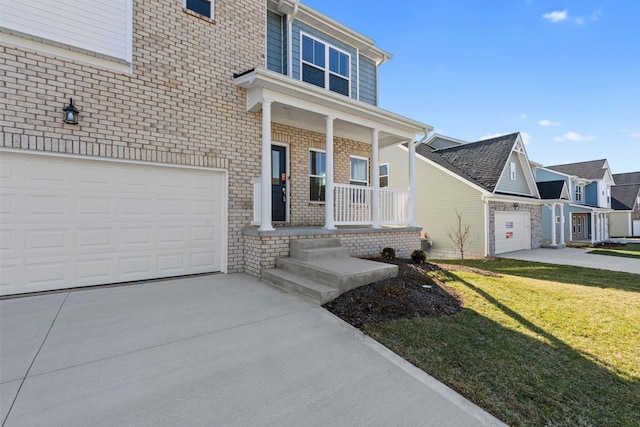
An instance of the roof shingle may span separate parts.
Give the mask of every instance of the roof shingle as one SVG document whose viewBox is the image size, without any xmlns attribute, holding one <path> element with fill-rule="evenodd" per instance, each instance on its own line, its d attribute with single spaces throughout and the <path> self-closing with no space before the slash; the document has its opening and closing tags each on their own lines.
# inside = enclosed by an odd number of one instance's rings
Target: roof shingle
<svg viewBox="0 0 640 427">
<path fill-rule="evenodd" d="M 630 184 L 626 185 L 618 185 L 611 187 L 611 207 L 615 210 L 633 210 L 636 200 L 639 196 L 640 192 L 640 184 Z"/>
<path fill-rule="evenodd" d="M 416 148 L 416 152 L 443 167 L 490 192 L 494 192 L 496 186 L 512 150 L 518 136 L 518 132 L 458 146 L 434 150 L 423 143 Z"/>
<path fill-rule="evenodd" d="M 599 160 L 589 161 L 550 166 L 546 166 L 546 168 L 569 175 L 587 179 L 603 179 L 605 175 L 605 171 L 606 159 L 601 159 Z"/>
</svg>

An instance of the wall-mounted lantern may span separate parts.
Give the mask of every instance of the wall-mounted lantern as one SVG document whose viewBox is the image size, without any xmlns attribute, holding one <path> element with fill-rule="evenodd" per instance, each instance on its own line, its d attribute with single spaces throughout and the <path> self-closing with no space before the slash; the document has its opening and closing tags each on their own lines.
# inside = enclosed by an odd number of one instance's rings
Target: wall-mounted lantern
<svg viewBox="0 0 640 427">
<path fill-rule="evenodd" d="M 519 205 L 518 203 L 514 203 L 513 206 L 516 211 L 519 210 Z"/>
<path fill-rule="evenodd" d="M 78 120 L 79 110 L 73 105 L 73 101 L 70 97 L 70 101 L 69 105 L 65 106 L 64 110 L 64 122 L 70 124 L 78 124 L 77 118 Z"/>
</svg>

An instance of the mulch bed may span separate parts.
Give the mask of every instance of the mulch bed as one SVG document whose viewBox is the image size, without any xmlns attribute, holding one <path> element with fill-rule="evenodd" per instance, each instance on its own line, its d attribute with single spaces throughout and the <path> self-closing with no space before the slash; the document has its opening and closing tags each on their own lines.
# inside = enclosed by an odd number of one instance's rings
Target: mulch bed
<svg viewBox="0 0 640 427">
<path fill-rule="evenodd" d="M 463 303 L 462 298 L 443 282 L 429 275 L 428 272 L 441 269 L 438 265 L 428 263 L 416 264 L 409 260 L 396 259 L 388 262 L 398 265 L 399 269 L 398 277 L 365 285 L 347 292 L 331 302 L 324 305 L 326 309 L 356 327 L 362 329 L 365 325 L 393 320 L 443 316 L 454 314 L 462 309 Z M 447 266 L 448 270 L 456 268 Z"/>
</svg>

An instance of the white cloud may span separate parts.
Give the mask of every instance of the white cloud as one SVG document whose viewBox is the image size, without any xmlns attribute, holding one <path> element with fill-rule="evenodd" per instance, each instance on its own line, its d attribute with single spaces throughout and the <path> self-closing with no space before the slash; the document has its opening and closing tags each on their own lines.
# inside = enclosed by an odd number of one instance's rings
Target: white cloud
<svg viewBox="0 0 640 427">
<path fill-rule="evenodd" d="M 583 25 L 588 23 L 597 21 L 602 14 L 600 10 L 596 9 L 594 12 L 587 16 L 575 17 L 570 16 L 567 10 L 559 11 L 555 11 L 543 14 L 543 18 L 548 20 L 554 23 L 565 21 L 573 22 L 580 25 Z"/>
<path fill-rule="evenodd" d="M 529 145 L 531 142 L 533 138 L 531 135 L 525 132 L 520 132 L 523 142 L 525 145 Z"/>
<path fill-rule="evenodd" d="M 576 142 L 581 142 L 594 140 L 598 137 L 594 135 L 581 135 L 575 132 L 568 132 L 563 135 L 555 138 L 554 137 L 554 141 L 561 142 L 567 141 Z"/>
<path fill-rule="evenodd" d="M 635 138 L 640 138 L 640 131 L 636 131 L 634 132 L 630 132 L 629 135 L 630 137 Z"/>
<path fill-rule="evenodd" d="M 538 123 L 539 125 L 544 127 L 553 126 L 559 126 L 562 125 L 558 122 L 553 122 L 549 120 L 545 119 L 538 121 Z"/>
<path fill-rule="evenodd" d="M 552 22 L 559 22 L 567 19 L 568 15 L 566 10 L 562 10 L 564 11 L 555 11 L 544 14 L 543 13 L 543 18 L 544 18 L 551 21 Z"/>
<path fill-rule="evenodd" d="M 523 113 L 523 114 L 520 115 L 520 119 L 523 120 L 527 118 L 527 115 Z"/>
</svg>

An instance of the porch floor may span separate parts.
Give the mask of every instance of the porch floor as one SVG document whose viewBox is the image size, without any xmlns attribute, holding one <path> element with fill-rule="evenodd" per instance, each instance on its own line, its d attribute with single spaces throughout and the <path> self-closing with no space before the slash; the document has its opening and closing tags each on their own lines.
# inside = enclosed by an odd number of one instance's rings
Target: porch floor
<svg viewBox="0 0 640 427">
<path fill-rule="evenodd" d="M 263 231 L 258 228 L 248 228 L 243 230 L 243 234 L 251 236 L 298 236 L 319 235 L 332 236 L 348 234 L 371 233 L 395 233 L 401 231 L 420 231 L 422 227 L 398 226 L 387 226 L 380 228 L 374 228 L 370 226 L 339 226 L 334 230 L 330 230 L 326 229 L 321 226 L 291 226 L 274 224 L 274 230 Z"/>
</svg>

